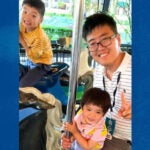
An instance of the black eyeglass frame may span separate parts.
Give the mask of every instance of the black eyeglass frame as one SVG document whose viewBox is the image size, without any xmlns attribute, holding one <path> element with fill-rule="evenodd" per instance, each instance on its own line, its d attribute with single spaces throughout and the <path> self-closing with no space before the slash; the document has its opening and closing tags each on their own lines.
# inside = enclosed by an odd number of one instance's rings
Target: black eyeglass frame
<svg viewBox="0 0 150 150">
<path fill-rule="evenodd" d="M 113 34 L 112 36 L 105 38 L 100 41 L 96 43 L 93 43 L 93 45 L 87 44 L 87 48 L 89 49 L 90 52 L 96 52 L 99 46 L 100 45 L 104 47 L 106 47 L 112 44 L 112 39 L 116 37 L 117 34 Z M 110 41 L 109 44 L 104 45 L 104 44 L 101 43 L 106 40 L 109 40 Z M 90 50 L 93 46 L 93 49 L 95 46 L 95 50 Z"/>
</svg>

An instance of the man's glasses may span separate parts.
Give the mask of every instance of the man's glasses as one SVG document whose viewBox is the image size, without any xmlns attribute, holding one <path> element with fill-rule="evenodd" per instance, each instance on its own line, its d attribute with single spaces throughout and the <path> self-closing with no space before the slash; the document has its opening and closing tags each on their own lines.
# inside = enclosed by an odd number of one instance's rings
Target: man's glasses
<svg viewBox="0 0 150 150">
<path fill-rule="evenodd" d="M 89 48 L 90 52 L 94 52 L 98 50 L 99 45 L 104 46 L 102 47 L 107 47 L 108 46 L 112 43 L 112 39 L 116 37 L 116 34 L 115 34 L 111 36 L 103 39 L 97 43 L 94 43 L 88 44 L 87 48 Z"/>
</svg>

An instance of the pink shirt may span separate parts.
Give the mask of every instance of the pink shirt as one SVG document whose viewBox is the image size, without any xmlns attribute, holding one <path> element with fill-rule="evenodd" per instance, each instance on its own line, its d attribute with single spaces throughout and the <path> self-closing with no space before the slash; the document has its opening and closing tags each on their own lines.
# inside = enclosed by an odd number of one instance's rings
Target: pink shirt
<svg viewBox="0 0 150 150">
<path fill-rule="evenodd" d="M 95 146 L 94 150 L 100 150 L 103 146 L 107 133 L 107 127 L 106 129 L 104 118 L 101 119 L 98 123 L 93 125 L 85 124 L 82 123 L 83 121 L 82 111 L 80 111 L 75 117 L 75 119 L 77 126 L 83 137 L 84 137 L 88 140 L 90 139 L 99 143 Z M 77 144 L 79 143 L 75 142 L 76 144 L 75 143 L 76 147 L 75 145 L 76 149 L 74 150 L 82 150 L 82 148 Z"/>
</svg>

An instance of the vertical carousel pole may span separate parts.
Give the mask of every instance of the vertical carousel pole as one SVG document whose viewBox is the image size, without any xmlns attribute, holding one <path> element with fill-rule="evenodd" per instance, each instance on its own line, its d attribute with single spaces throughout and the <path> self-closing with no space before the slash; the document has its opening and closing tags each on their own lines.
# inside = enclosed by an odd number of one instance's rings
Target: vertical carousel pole
<svg viewBox="0 0 150 150">
<path fill-rule="evenodd" d="M 76 94 L 78 82 L 78 74 L 79 56 L 81 48 L 82 34 L 82 23 L 84 14 L 84 0 L 77 0 L 75 1 L 74 18 L 73 34 L 72 43 L 72 56 L 71 69 L 70 73 L 69 88 L 69 92 L 67 108 L 66 117 L 66 121 L 71 123 L 75 113 L 75 112 Z M 66 132 L 67 137 L 71 136 L 69 132 Z"/>
</svg>

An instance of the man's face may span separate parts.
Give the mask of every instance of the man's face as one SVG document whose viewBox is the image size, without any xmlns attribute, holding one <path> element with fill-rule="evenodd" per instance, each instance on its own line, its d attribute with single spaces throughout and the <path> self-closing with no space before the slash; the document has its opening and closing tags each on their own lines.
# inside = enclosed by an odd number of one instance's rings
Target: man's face
<svg viewBox="0 0 150 150">
<path fill-rule="evenodd" d="M 104 26 L 99 26 L 94 29 L 90 34 L 88 34 L 86 39 L 88 44 L 90 48 L 89 49 L 91 55 L 95 61 L 104 66 L 108 66 L 113 64 L 118 57 L 120 52 L 120 35 L 118 34 L 115 35 L 114 33 L 108 25 L 102 25 Z M 100 44 L 95 44 L 98 43 Z"/>
<path fill-rule="evenodd" d="M 37 27 L 39 26 L 42 21 L 42 18 L 40 14 L 35 8 L 30 6 L 26 4 L 23 6 L 23 7 L 21 19 L 22 24 L 26 29 L 27 32 L 32 31 Z"/>
</svg>

